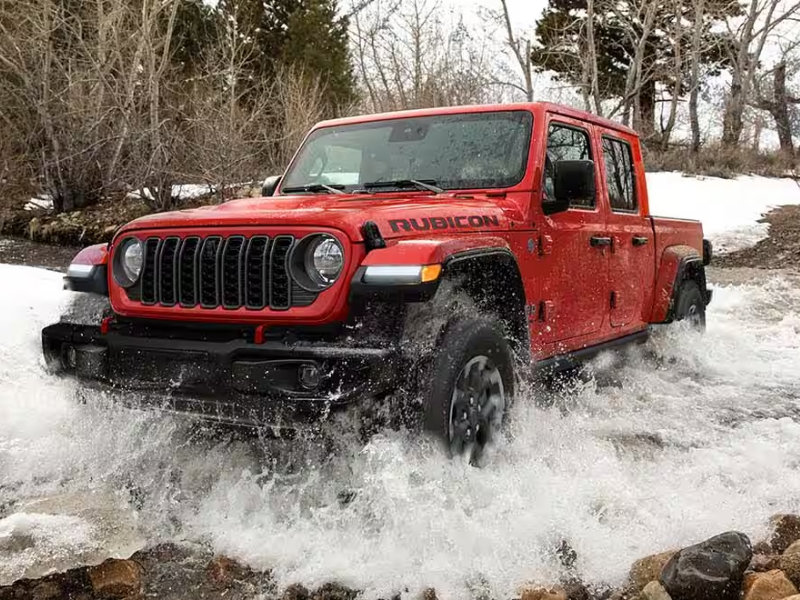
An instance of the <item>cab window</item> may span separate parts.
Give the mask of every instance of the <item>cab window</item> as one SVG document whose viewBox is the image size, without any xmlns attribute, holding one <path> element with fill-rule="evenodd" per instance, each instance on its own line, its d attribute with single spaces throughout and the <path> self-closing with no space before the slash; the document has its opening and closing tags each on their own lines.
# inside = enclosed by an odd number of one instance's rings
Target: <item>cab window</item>
<svg viewBox="0 0 800 600">
<path fill-rule="evenodd" d="M 555 200 L 554 189 L 554 163 L 561 160 L 591 160 L 591 152 L 590 139 L 587 131 L 579 128 L 558 123 L 551 123 L 548 130 L 548 135 L 544 174 L 544 202 Z M 570 206 L 575 208 L 592 209 L 596 205 L 593 197 L 572 201 Z"/>
<path fill-rule="evenodd" d="M 631 148 L 629 144 L 620 140 L 604 136 L 602 144 L 606 178 L 607 193 L 612 211 L 619 212 L 636 212 L 638 208 L 635 186 L 635 181 Z"/>
</svg>

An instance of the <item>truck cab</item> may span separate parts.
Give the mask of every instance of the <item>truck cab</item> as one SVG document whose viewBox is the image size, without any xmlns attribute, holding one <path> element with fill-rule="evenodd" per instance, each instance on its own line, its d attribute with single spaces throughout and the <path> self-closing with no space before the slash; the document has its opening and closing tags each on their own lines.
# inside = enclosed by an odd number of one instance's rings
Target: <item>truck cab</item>
<svg viewBox="0 0 800 600">
<path fill-rule="evenodd" d="M 646 339 L 651 324 L 683 319 L 702 329 L 710 296 L 703 271 L 711 256 L 699 222 L 651 217 L 639 139 L 634 130 L 581 111 L 544 102 L 490 106 L 450 107 L 324 121 L 311 130 L 282 177 L 269 183 L 263 197 L 144 217 L 122 227 L 109 244 L 87 248 L 76 257 L 66 277 L 67 287 L 109 300 L 104 316 L 95 323 L 59 322 L 43 330 L 43 352 L 53 370 L 111 387 L 161 389 L 170 407 L 220 421 L 291 426 L 355 406 L 434 433 L 451 453 L 478 462 L 501 428 L 519 378 L 544 370 L 562 369 L 610 347 Z"/>
</svg>

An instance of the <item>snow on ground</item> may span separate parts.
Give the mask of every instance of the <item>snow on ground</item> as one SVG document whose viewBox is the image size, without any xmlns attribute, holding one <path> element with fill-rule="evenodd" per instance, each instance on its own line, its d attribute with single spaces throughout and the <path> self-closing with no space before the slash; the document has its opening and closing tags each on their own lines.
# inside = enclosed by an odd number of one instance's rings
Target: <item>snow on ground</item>
<svg viewBox="0 0 800 600">
<path fill-rule="evenodd" d="M 740 176 L 734 179 L 689 176 L 675 172 L 659 172 L 646 174 L 651 214 L 661 216 L 702 220 L 705 234 L 713 243 L 717 252 L 729 252 L 753 245 L 768 235 L 768 224 L 756 222 L 777 205 L 800 204 L 800 186 L 794 179 L 781 179 L 752 176 Z"/>
</svg>

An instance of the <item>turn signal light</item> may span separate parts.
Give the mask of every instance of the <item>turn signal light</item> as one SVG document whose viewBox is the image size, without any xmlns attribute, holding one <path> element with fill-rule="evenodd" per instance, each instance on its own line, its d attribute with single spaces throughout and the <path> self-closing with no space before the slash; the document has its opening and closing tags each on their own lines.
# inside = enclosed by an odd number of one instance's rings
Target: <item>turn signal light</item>
<svg viewBox="0 0 800 600">
<path fill-rule="evenodd" d="M 427 265 L 422 267 L 421 272 L 421 282 L 424 283 L 434 281 L 440 276 L 442 269 L 442 264 L 434 264 L 432 265 Z"/>
</svg>

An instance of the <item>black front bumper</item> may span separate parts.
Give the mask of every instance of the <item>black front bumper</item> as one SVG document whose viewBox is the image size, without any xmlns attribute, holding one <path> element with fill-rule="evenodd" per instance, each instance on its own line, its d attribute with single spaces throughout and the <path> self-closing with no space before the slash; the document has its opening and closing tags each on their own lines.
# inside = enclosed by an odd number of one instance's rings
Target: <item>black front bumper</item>
<svg viewBox="0 0 800 600">
<path fill-rule="evenodd" d="M 216 421 L 243 424 L 284 426 L 318 420 L 334 410 L 364 398 L 374 397 L 391 390 L 398 366 L 397 353 L 393 348 L 365 348 L 333 342 L 309 342 L 268 339 L 259 344 L 240 336 L 227 339 L 182 338 L 174 335 L 156 337 L 113 326 L 104 334 L 98 326 L 58 323 L 42 330 L 43 352 L 48 365 L 52 370 L 109 388 L 144 392 L 135 396 L 139 404 L 156 404 L 169 410 L 192 413 Z"/>
</svg>

